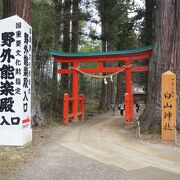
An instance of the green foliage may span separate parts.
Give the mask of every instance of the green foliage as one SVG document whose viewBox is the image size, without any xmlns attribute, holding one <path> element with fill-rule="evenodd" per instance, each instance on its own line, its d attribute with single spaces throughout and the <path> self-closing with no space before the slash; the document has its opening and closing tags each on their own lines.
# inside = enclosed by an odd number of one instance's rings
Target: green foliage
<svg viewBox="0 0 180 180">
<path fill-rule="evenodd" d="M 101 51 L 101 49 L 100 45 L 98 41 L 93 40 L 89 42 L 84 41 L 80 43 L 82 43 L 82 44 L 79 51 L 82 52 L 97 52 Z"/>
<path fill-rule="evenodd" d="M 37 59 L 42 57 L 45 58 L 49 57 L 49 48 L 50 50 L 53 46 L 53 39 L 54 31 L 53 24 L 54 26 L 53 19 L 53 6 L 47 0 L 43 0 L 39 1 L 35 0 L 37 1 L 33 1 L 32 6 L 32 14 L 33 20 L 32 24 L 33 30 L 33 45 L 36 55 L 36 57 Z"/>
<path fill-rule="evenodd" d="M 40 83 L 41 79 L 44 74 L 45 67 L 50 56 L 49 51 L 53 46 L 53 33 L 54 35 L 53 26 L 53 17 L 52 15 L 53 11 L 53 7 L 48 1 L 44 0 L 34 0 L 32 3 L 32 14 L 33 20 L 32 24 L 33 34 L 33 62 L 34 74 L 36 83 Z"/>
<path fill-rule="evenodd" d="M 138 8 L 134 7 L 130 0 L 123 1 L 117 0 L 112 0 L 105 5 L 105 10 L 104 15 L 106 19 L 107 24 L 106 31 L 106 38 L 108 46 L 108 50 L 120 50 L 131 49 L 136 48 L 142 46 L 143 43 L 139 41 L 142 39 L 141 31 L 142 32 L 143 21 L 142 20 L 145 14 L 143 9 Z M 146 84 L 147 80 L 147 76 L 145 74 L 147 73 L 134 73 L 133 76 L 134 83 Z M 137 61 L 134 65 L 146 65 L 144 64 L 146 63 Z M 135 16 L 131 17 L 129 16 L 129 12 L 135 12 L 136 14 Z M 102 9 L 100 9 L 101 13 Z"/>
<path fill-rule="evenodd" d="M 141 22 L 143 17 L 144 17 L 144 10 L 135 7 L 133 1 L 129 0 L 114 0 L 110 1 L 100 0 L 96 0 L 96 5 L 99 12 L 100 18 L 101 16 L 101 21 L 105 21 L 105 26 L 104 24 L 105 32 L 105 37 L 102 37 L 102 41 L 104 38 L 107 42 L 108 46 L 108 50 L 119 50 L 130 49 L 135 48 L 141 46 L 141 44 L 139 40 L 139 30 L 141 30 L 142 26 Z M 130 16 L 133 12 L 134 16 Z"/>
<path fill-rule="evenodd" d="M 33 0 L 32 3 L 32 15 L 33 23 L 32 21 L 33 37 L 33 68 L 36 91 L 40 98 L 41 108 L 42 112 L 44 112 L 53 118 L 58 117 L 59 118 L 61 113 L 60 110 L 60 106 L 59 102 L 62 102 L 62 95 L 59 95 L 56 102 L 55 103 L 55 109 L 52 109 L 52 92 L 54 92 L 54 84 L 52 78 L 51 79 L 52 73 L 52 59 L 50 59 L 50 49 L 53 49 L 54 43 L 54 18 L 53 5 L 51 1 L 45 0 Z M 48 124 L 52 122 L 47 122 Z"/>
<path fill-rule="evenodd" d="M 79 78 L 79 89 L 80 93 L 85 94 L 86 97 L 92 100 L 93 99 L 99 100 L 100 94 L 100 89 L 101 81 L 84 75 L 80 75 Z M 90 40 L 86 41 L 86 39 L 82 39 L 81 43 L 82 43 L 79 50 L 81 52 L 97 52 L 101 51 L 101 49 L 99 41 L 95 40 Z M 95 62 L 93 63 L 84 63 L 80 64 L 80 67 L 83 68 L 93 68 L 97 67 L 97 63 Z"/>
</svg>

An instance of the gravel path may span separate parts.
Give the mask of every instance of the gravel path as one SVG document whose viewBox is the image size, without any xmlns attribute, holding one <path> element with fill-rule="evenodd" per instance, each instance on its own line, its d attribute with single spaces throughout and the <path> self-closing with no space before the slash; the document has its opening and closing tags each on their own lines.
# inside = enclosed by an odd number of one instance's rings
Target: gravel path
<svg viewBox="0 0 180 180">
<path fill-rule="evenodd" d="M 35 159 L 22 170 L 17 177 L 11 179 L 22 180 L 117 180 L 162 180 L 180 180 L 180 153 L 176 151 L 162 151 L 160 152 L 158 148 L 152 148 L 137 141 L 124 131 L 119 128 L 121 124 L 118 116 L 110 116 L 110 114 L 105 114 L 93 117 L 89 120 L 72 124 L 67 126 L 61 126 L 54 128 L 50 136 L 47 140 L 41 151 L 41 156 Z M 168 157 L 172 155 L 172 158 Z"/>
</svg>

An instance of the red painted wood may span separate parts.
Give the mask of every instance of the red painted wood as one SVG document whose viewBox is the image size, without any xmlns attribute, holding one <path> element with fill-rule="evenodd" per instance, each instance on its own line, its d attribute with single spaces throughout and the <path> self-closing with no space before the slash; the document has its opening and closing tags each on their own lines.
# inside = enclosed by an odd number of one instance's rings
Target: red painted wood
<svg viewBox="0 0 180 180">
<path fill-rule="evenodd" d="M 120 71 L 124 69 L 123 67 L 114 67 L 110 68 L 81 68 L 80 71 L 87 73 L 100 73 L 105 72 L 114 73 Z M 131 66 L 131 71 L 134 72 L 141 72 L 148 71 L 148 67 L 146 66 L 133 66 L 132 68 Z M 73 74 L 74 70 L 68 69 L 58 69 L 58 73 L 61 74 Z"/>
<path fill-rule="evenodd" d="M 68 124 L 68 119 L 69 115 L 68 117 L 69 109 L 69 94 L 65 93 L 64 96 L 64 101 L 63 114 L 63 124 Z"/>
<path fill-rule="evenodd" d="M 80 120 L 84 120 L 84 95 L 82 93 L 80 96 L 80 111 L 81 113 Z"/>
<path fill-rule="evenodd" d="M 126 93 L 130 94 L 129 95 L 129 99 L 130 113 L 130 119 L 132 122 L 133 118 L 133 100 L 132 85 L 132 77 L 131 68 L 127 68 L 125 71 L 126 88 Z M 125 61 L 125 65 L 128 66 L 130 65 L 130 60 L 126 60 L 128 61 Z"/>
<path fill-rule="evenodd" d="M 140 53 L 134 53 L 126 55 L 115 55 L 99 56 L 90 56 L 78 57 L 78 60 L 77 57 L 72 57 L 68 56 L 66 57 L 58 56 L 54 56 L 55 59 L 59 62 L 74 62 L 76 59 L 76 62 L 82 62 L 80 63 L 87 62 L 93 62 L 102 61 L 100 62 L 109 61 L 124 61 L 129 59 L 134 60 L 144 60 L 150 57 L 151 55 L 151 51 L 152 50 Z"/>
<path fill-rule="evenodd" d="M 84 95 L 81 94 L 77 99 L 77 101 L 75 101 L 74 100 L 73 96 L 71 99 L 69 96 L 69 94 L 65 93 L 64 96 L 64 101 L 63 116 L 63 124 L 68 124 L 69 120 L 69 118 L 73 118 L 73 119 L 77 120 L 78 117 L 79 116 L 80 116 L 80 120 L 84 120 Z M 70 115 L 69 112 L 69 101 L 73 101 L 73 107 L 72 106 L 72 109 L 73 111 Z M 80 112 L 78 112 L 78 108 L 77 109 L 75 108 L 74 107 L 78 107 L 78 102 L 79 100 L 80 102 Z M 75 104 L 74 102 L 75 102 L 76 102 Z M 75 118 L 76 116 L 77 118 Z"/>
<path fill-rule="evenodd" d="M 74 119 L 77 120 L 78 118 L 78 114 L 77 116 L 78 110 L 78 72 L 75 70 L 73 70 L 73 75 L 72 90 L 72 95 L 73 99 L 72 104 L 72 110 L 74 115 Z M 73 62 L 73 66 L 74 68 L 78 68 L 78 64 L 77 62 Z"/>
<path fill-rule="evenodd" d="M 130 122 L 130 117 L 131 119 L 130 114 L 131 114 L 130 107 L 130 98 L 128 93 L 125 93 L 125 115 L 126 125 L 129 126 Z"/>
<path fill-rule="evenodd" d="M 101 71 L 102 70 L 104 69 L 104 64 L 103 61 L 98 62 L 98 68 L 96 68 L 96 69 L 99 69 L 100 70 L 100 72 L 103 72 L 103 71 Z M 95 69 L 95 68 L 94 69 Z"/>
</svg>

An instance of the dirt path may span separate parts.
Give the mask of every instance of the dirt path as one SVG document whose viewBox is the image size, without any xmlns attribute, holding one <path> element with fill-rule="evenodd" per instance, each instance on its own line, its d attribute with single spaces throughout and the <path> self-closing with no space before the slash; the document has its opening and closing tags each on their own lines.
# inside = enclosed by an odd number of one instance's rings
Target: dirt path
<svg viewBox="0 0 180 180">
<path fill-rule="evenodd" d="M 124 134 L 123 136 L 123 132 L 128 132 L 119 129 L 120 125 L 120 121 L 116 117 L 109 119 L 105 120 L 105 117 L 101 117 L 104 121 L 91 125 L 88 124 L 78 128 L 72 132 L 67 134 L 61 138 L 58 142 L 62 146 L 72 150 L 81 154 L 85 156 L 106 164 L 112 164 L 115 166 L 122 168 L 126 170 L 135 170 L 148 167 L 150 166 L 164 170 L 174 173 L 180 174 L 180 152 L 177 150 L 167 149 L 167 146 L 160 146 L 155 148 L 154 146 L 149 144 L 149 146 L 136 141 L 133 137 L 131 138 Z"/>
<path fill-rule="evenodd" d="M 23 169 L 17 177 L 13 177 L 10 179 L 25 180 L 64 180 L 68 179 L 81 180 L 90 180 L 88 179 L 97 180 L 113 180 L 117 179 L 138 180 L 171 180 L 180 179 L 180 150 L 174 147 L 160 144 L 156 145 L 138 140 L 135 139 L 134 135 L 124 128 L 122 128 L 122 121 L 119 116 L 111 116 L 109 112 L 102 115 L 96 116 L 87 121 L 73 124 L 66 126 L 61 126 L 54 128 L 50 136 L 41 149 L 41 156 L 35 159 Z"/>
</svg>

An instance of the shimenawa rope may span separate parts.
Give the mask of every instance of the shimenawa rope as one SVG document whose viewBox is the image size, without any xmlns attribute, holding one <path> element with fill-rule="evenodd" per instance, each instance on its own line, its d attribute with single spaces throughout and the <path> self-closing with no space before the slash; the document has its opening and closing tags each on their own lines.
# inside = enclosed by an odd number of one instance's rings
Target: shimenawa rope
<svg viewBox="0 0 180 180">
<path fill-rule="evenodd" d="M 75 70 L 80 73 L 87 76 L 98 79 L 101 79 L 110 78 L 116 75 L 121 72 L 122 72 L 126 69 L 132 67 L 132 65 L 127 66 L 123 65 L 124 68 L 121 70 L 111 74 L 103 76 L 99 76 L 90 74 L 87 73 L 82 71 L 78 68 L 71 67 L 70 69 Z"/>
</svg>

